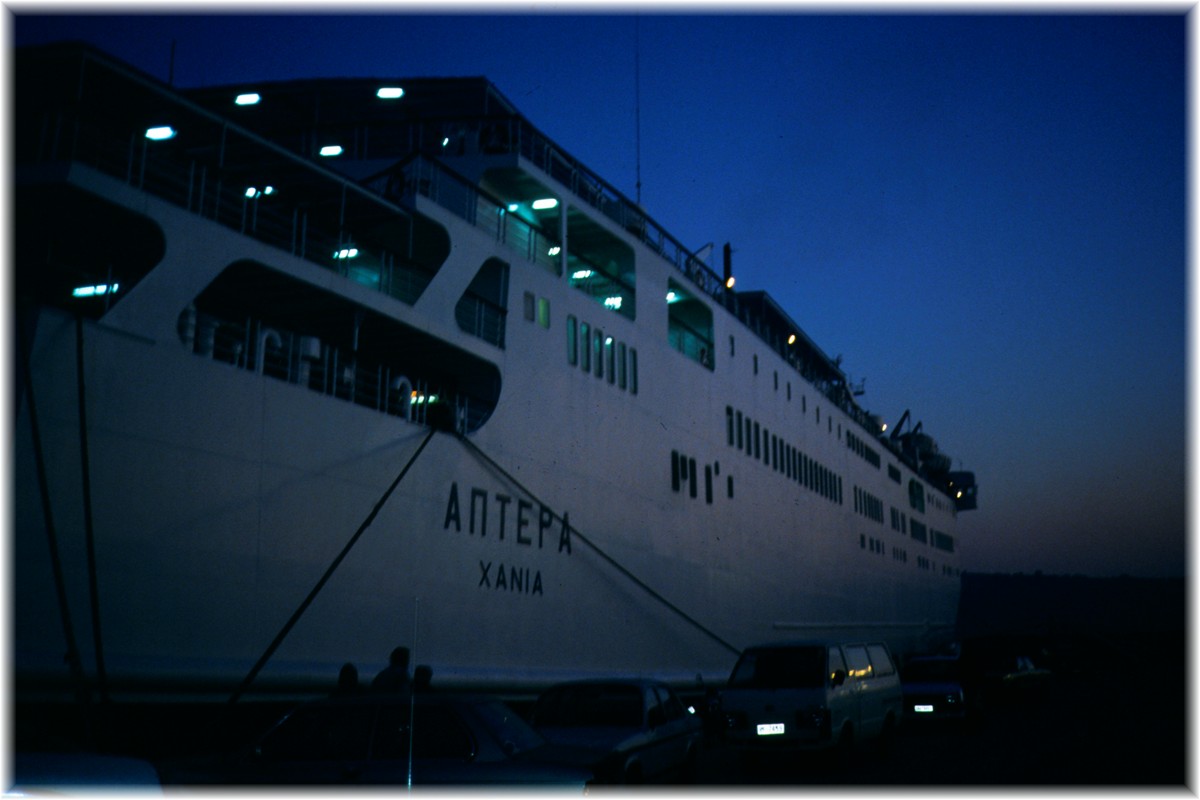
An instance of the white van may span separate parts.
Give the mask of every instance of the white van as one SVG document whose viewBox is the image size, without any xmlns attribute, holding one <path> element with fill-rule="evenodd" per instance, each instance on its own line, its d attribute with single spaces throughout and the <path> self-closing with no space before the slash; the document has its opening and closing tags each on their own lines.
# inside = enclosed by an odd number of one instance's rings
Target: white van
<svg viewBox="0 0 1200 800">
<path fill-rule="evenodd" d="M 818 750 L 837 746 L 849 751 L 856 743 L 891 736 L 899 726 L 903 711 L 903 696 L 899 674 L 886 644 L 880 643 L 793 642 L 755 646 L 743 651 L 721 696 L 721 709 L 727 720 L 726 740 L 741 749 L 781 750 L 786 749 Z"/>
</svg>

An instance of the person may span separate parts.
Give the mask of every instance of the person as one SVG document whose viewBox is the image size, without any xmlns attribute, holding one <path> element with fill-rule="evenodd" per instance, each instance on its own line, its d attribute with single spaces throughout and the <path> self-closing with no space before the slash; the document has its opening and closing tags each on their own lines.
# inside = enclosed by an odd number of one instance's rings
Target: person
<svg viewBox="0 0 1200 800">
<path fill-rule="evenodd" d="M 431 683 L 432 677 L 432 670 L 430 666 L 422 664 L 415 667 L 413 677 L 413 692 L 427 692 L 432 691 Z"/>
<path fill-rule="evenodd" d="M 408 648 L 403 646 L 393 649 L 389 659 L 389 665 L 376 675 L 371 684 L 371 690 L 375 692 L 399 692 L 409 690 L 411 685 L 408 669 L 410 656 Z"/>
<path fill-rule="evenodd" d="M 334 692 L 334 696 L 346 696 L 356 694 L 360 691 L 359 678 L 357 669 L 353 663 L 347 662 L 340 669 L 336 688 Z"/>
</svg>

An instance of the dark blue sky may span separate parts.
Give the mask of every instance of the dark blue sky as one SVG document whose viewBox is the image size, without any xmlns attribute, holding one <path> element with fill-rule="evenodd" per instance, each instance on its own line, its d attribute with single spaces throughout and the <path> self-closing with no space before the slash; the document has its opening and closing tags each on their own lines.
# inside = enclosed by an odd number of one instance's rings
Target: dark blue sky
<svg viewBox="0 0 1200 800">
<path fill-rule="evenodd" d="M 967 570 L 1155 576 L 1185 574 L 1186 484 L 1186 17 L 1179 13 L 1095 15 L 823 15 L 796 9 L 744 15 L 699 14 L 442 16 L 411 9 L 369 16 L 14 16 L 10 30 L 17 45 L 68 38 L 86 39 L 165 81 L 175 40 L 174 80 L 178 86 L 322 76 L 486 76 L 538 127 L 632 198 L 637 195 L 639 52 L 641 200 L 649 213 L 692 249 L 732 242 L 739 289 L 766 288 L 855 381 L 866 379 L 865 406 L 894 423 L 907 408 L 959 466 L 977 472 L 981 509 L 961 516 L 961 549 Z"/>
</svg>

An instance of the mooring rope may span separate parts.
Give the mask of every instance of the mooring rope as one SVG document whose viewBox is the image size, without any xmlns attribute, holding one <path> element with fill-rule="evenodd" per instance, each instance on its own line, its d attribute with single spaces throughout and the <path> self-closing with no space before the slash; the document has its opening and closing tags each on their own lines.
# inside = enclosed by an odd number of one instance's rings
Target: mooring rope
<svg viewBox="0 0 1200 800">
<path fill-rule="evenodd" d="M 76 686 L 77 698 L 84 711 L 84 720 L 90 737 L 90 716 L 86 710 L 90 703 L 90 696 L 77 645 L 69 608 L 64 572 L 54 524 L 43 450 L 37 417 L 32 378 L 31 357 L 31 345 L 23 334 L 23 320 L 19 319 L 16 328 L 18 343 L 17 350 L 27 403 L 36 471 L 39 484 L 53 576 L 67 650 L 66 658 Z"/>
<path fill-rule="evenodd" d="M 287 621 L 238 688 L 229 699 L 230 704 L 234 704 L 249 687 L 255 678 L 298 621 L 365 531 L 371 524 L 437 431 L 438 427 L 431 427 L 428 434 L 392 483 L 378 500 L 374 507 L 304 600 Z"/>
<path fill-rule="evenodd" d="M 82 485 L 82 497 L 93 632 L 98 690 L 102 702 L 109 700 L 103 647 L 95 540 L 91 496 L 88 428 L 86 412 L 84 346 L 84 323 L 82 314 L 76 314 L 76 357 L 80 439 L 80 454 Z"/>
<path fill-rule="evenodd" d="M 581 541 L 612 567 L 671 611 L 710 638 L 734 654 L 740 654 L 740 649 L 729 643 L 661 595 L 650 586 L 607 554 L 543 502 L 531 491 L 472 442 L 460 433 L 457 438 L 486 463 L 542 507 L 550 511 L 554 518 L 561 520 L 567 525 L 569 535 Z"/>
</svg>

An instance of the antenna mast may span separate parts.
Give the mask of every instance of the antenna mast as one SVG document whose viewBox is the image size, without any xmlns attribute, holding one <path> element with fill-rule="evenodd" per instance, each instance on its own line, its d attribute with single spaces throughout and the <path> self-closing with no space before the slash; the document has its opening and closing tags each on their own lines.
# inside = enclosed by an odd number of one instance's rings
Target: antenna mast
<svg viewBox="0 0 1200 800">
<path fill-rule="evenodd" d="M 636 171 L 636 202 L 641 207 L 641 173 L 640 150 L 640 16 L 635 15 L 635 149 Z"/>
</svg>

